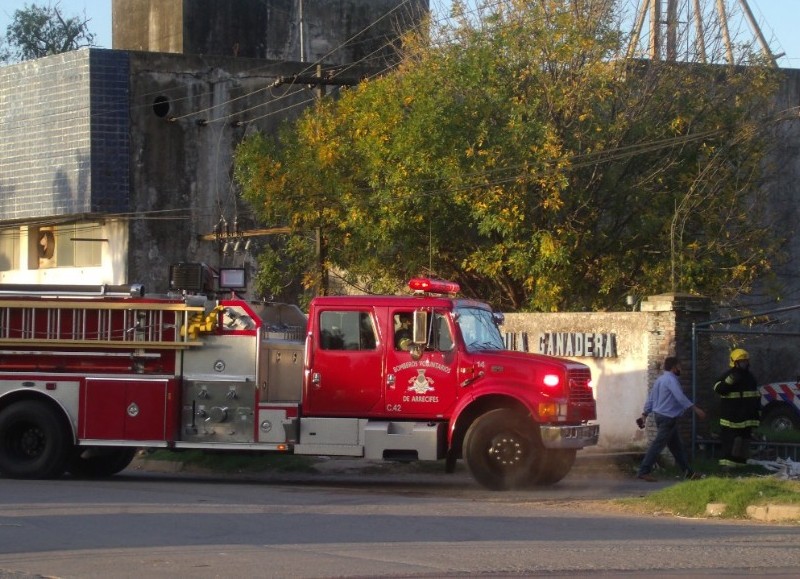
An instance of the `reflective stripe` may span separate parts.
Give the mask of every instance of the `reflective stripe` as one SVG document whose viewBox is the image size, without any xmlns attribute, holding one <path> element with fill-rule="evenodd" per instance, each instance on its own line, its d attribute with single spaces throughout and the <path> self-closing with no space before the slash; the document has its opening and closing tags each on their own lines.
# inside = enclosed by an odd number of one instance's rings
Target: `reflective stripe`
<svg viewBox="0 0 800 579">
<path fill-rule="evenodd" d="M 723 426 L 734 429 L 741 429 L 749 427 L 758 427 L 760 423 L 758 420 L 748 420 L 740 422 L 733 422 L 726 419 L 720 419 L 719 424 Z"/>
<path fill-rule="evenodd" d="M 759 397 L 761 396 L 760 392 L 756 391 L 747 391 L 743 392 L 734 392 L 724 395 L 720 395 L 721 398 L 728 399 L 737 398 L 735 399 L 742 398 L 748 398 Z"/>
</svg>

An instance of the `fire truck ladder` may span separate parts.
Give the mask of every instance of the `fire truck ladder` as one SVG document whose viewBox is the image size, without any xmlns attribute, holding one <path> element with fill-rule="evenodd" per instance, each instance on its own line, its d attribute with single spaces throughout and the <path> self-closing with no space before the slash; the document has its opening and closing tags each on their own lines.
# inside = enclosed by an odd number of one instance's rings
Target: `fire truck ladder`
<svg viewBox="0 0 800 579">
<path fill-rule="evenodd" d="M 197 338 L 198 331 L 190 331 L 204 315 L 204 307 L 188 305 L 177 301 L 154 301 L 131 299 L 132 295 L 117 294 L 106 291 L 81 293 L 77 290 L 51 292 L 40 285 L 36 295 L 32 291 L 10 290 L 8 285 L 0 285 L 0 347 L 66 347 L 85 349 L 109 348 L 136 349 L 184 349 L 202 344 Z M 99 295 L 106 299 L 88 300 L 79 297 L 95 297 Z M 133 286 L 132 293 L 140 291 L 139 286 Z"/>
</svg>

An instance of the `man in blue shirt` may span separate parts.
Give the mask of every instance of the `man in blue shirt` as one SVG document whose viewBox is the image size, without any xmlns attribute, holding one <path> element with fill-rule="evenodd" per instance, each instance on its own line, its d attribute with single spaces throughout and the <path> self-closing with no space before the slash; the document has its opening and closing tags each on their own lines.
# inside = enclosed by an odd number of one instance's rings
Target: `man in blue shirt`
<svg viewBox="0 0 800 579">
<path fill-rule="evenodd" d="M 660 453 L 667 446 L 686 479 L 701 478 L 690 466 L 678 430 L 678 419 L 691 407 L 699 419 L 705 419 L 706 413 L 685 396 L 678 378 L 681 372 L 681 365 L 677 357 L 667 357 L 664 362 L 664 372 L 654 383 L 644 407 L 642 416 L 637 422 L 640 428 L 644 428 L 644 420 L 652 412 L 656 423 L 657 434 L 649 446 L 637 472 L 637 478 L 649 482 L 657 482 L 656 478 L 652 476 L 651 472 Z"/>
</svg>

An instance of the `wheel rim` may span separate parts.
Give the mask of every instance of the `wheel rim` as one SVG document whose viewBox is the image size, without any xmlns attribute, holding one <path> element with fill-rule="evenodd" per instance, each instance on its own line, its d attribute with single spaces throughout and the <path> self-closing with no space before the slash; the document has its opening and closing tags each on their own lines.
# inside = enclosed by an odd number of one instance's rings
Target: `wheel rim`
<svg viewBox="0 0 800 579">
<path fill-rule="evenodd" d="M 18 425 L 10 431 L 7 437 L 6 446 L 17 458 L 34 459 L 40 456 L 46 446 L 46 436 L 42 429 L 34 424 L 24 423 Z"/>
<path fill-rule="evenodd" d="M 521 440 L 515 434 L 505 433 L 497 436 L 493 438 L 489 447 L 488 452 L 491 461 L 498 466 L 504 468 L 512 467 L 521 463 L 525 456 L 525 447 Z"/>
<path fill-rule="evenodd" d="M 776 430 L 780 431 L 791 430 L 794 428 L 794 425 L 790 419 L 786 417 L 781 416 L 773 419 L 770 426 L 772 430 Z"/>
</svg>

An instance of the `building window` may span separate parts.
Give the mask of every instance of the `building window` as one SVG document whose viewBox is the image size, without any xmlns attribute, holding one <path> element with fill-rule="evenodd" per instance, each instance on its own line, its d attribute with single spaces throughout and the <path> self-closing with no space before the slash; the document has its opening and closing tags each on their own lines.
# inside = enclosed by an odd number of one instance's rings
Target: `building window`
<svg viewBox="0 0 800 579">
<path fill-rule="evenodd" d="M 0 229 L 0 271 L 6 271 L 19 269 L 20 243 L 20 232 L 16 227 L 11 229 Z"/>
<path fill-rule="evenodd" d="M 100 266 L 102 262 L 102 244 L 105 240 L 102 236 L 102 227 L 95 223 L 75 223 L 77 224 L 61 225 L 51 228 L 40 228 L 39 233 L 38 249 L 39 253 L 39 268 L 58 267 L 87 267 Z"/>
</svg>

